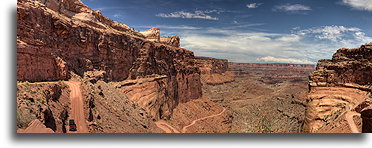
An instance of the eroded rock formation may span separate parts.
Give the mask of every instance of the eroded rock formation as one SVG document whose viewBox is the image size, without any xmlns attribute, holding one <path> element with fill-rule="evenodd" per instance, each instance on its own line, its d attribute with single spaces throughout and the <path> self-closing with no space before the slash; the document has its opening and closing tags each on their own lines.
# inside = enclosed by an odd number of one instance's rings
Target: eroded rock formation
<svg viewBox="0 0 372 148">
<path fill-rule="evenodd" d="M 309 76 L 308 75 L 315 70 L 315 65 L 305 64 L 296 64 L 274 63 L 229 63 L 229 68 L 235 73 L 236 77 L 254 77 L 260 81 L 267 84 L 274 84 L 281 83 L 287 81 L 308 81 L 308 78 L 303 75 Z"/>
<path fill-rule="evenodd" d="M 202 57 L 196 57 L 195 60 L 195 62 L 198 66 L 200 70 L 202 75 L 201 76 L 203 82 L 207 84 L 214 85 L 222 84 L 234 81 L 234 76 L 231 72 L 227 71 L 229 70 L 229 64 L 228 60 L 222 59 L 218 59 Z"/>
<path fill-rule="evenodd" d="M 149 97 L 141 96 L 137 98 L 142 92 L 128 94 L 130 100 L 146 100 L 137 102 L 144 108 L 155 118 L 161 118 L 162 116 L 171 114 L 173 108 L 180 102 L 186 102 L 191 99 L 198 99 L 201 95 L 200 71 L 194 63 L 194 52 L 178 47 L 179 42 L 177 38 L 171 38 L 166 44 L 160 43 L 160 32 L 155 32 L 156 36 L 147 36 L 123 24 L 113 21 L 108 18 L 103 16 L 99 11 L 92 10 L 78 0 L 64 0 L 63 2 L 56 0 L 43 0 L 39 1 L 27 0 L 18 0 L 17 13 L 18 26 L 17 35 L 17 41 L 18 45 L 17 50 L 17 81 L 51 81 L 66 80 L 70 78 L 70 73 L 75 73 L 83 78 L 86 73 L 93 71 L 100 71 L 100 78 L 107 82 L 117 82 L 129 80 L 141 81 L 148 78 L 156 79 L 157 76 L 165 76 L 166 78 L 148 84 L 149 90 L 153 90 Z M 141 103 L 144 102 L 151 102 L 154 96 L 166 96 L 164 97 L 159 97 L 161 101 L 155 106 Z M 149 41 L 152 37 L 156 38 L 157 42 Z"/>
<path fill-rule="evenodd" d="M 161 32 L 159 28 L 152 28 L 143 32 L 140 33 L 144 36 L 145 36 L 146 39 L 150 41 L 157 42 L 169 45 L 175 47 L 179 48 L 180 46 L 180 38 L 179 36 L 161 37 Z"/>
<path fill-rule="evenodd" d="M 158 28 L 152 28 L 143 32 L 141 32 L 146 38 L 147 39 L 151 41 L 158 42 L 160 42 L 160 29 Z"/>
<path fill-rule="evenodd" d="M 180 47 L 180 37 L 178 36 L 173 36 L 169 37 L 160 37 L 160 42 L 166 44 L 176 47 Z"/>
<path fill-rule="evenodd" d="M 320 60 L 317 66 L 317 70 L 311 74 L 309 83 L 310 91 L 308 98 L 309 102 L 307 106 L 306 117 L 304 128 L 304 132 L 328 132 L 321 129 L 324 128 L 332 129 L 329 127 L 334 122 L 342 122 L 341 118 L 344 118 L 346 112 L 356 112 L 360 113 L 370 107 L 371 99 L 369 98 L 371 93 L 371 45 L 364 45 L 359 48 L 353 49 L 339 49 L 334 55 L 331 60 Z M 344 129 L 349 127 L 340 127 Z"/>
</svg>

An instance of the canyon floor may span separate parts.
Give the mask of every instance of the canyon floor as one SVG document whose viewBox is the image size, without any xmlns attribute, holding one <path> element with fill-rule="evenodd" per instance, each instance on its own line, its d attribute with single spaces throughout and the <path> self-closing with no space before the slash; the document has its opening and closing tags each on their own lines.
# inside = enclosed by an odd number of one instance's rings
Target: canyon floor
<svg viewBox="0 0 372 148">
<path fill-rule="evenodd" d="M 294 68 L 289 66 L 277 64 L 268 65 L 252 64 L 242 64 L 238 67 L 237 64 L 230 64 L 230 71 L 235 73 L 235 81 L 219 85 L 213 85 L 203 84 L 203 96 L 219 104 L 233 112 L 233 117 L 232 128 L 230 132 L 235 133 L 296 133 L 301 132 L 301 128 L 304 121 L 306 94 L 308 91 L 307 83 L 308 75 L 313 69 L 311 65 L 308 65 L 304 68 Z"/>
<path fill-rule="evenodd" d="M 232 63 L 227 60 L 195 56 L 193 51 L 181 47 L 181 38 L 177 36 L 162 37 L 159 28 L 153 28 L 143 32 L 138 31 L 126 25 L 107 18 L 99 11 L 91 9 L 79 0 L 50 1 L 18 0 L 17 7 L 17 133 L 70 133 L 68 124 L 71 119 L 77 123 L 77 131 L 72 133 L 273 133 L 326 132 L 345 133 L 365 131 L 370 132 L 371 112 L 370 90 L 371 82 L 371 45 L 364 45 L 355 49 L 339 49 L 330 60 L 319 60 L 318 65 L 278 64 Z"/>
</svg>

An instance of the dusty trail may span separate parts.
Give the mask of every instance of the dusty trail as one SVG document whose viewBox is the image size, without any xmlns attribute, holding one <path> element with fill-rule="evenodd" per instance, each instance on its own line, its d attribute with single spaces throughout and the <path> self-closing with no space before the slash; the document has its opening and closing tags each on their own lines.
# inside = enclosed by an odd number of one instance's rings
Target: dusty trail
<svg viewBox="0 0 372 148">
<path fill-rule="evenodd" d="M 38 120 L 33 120 L 26 129 L 21 129 L 17 130 L 17 133 L 54 133 L 54 131 L 52 129 L 45 127 L 45 125 Z"/>
<path fill-rule="evenodd" d="M 196 124 L 196 122 L 210 118 L 216 117 L 222 115 L 226 110 L 226 108 L 223 108 L 223 111 L 218 114 L 212 115 L 205 117 L 197 119 L 192 121 L 192 123 L 182 128 L 182 131 L 180 132 L 176 129 L 164 121 L 162 120 L 156 122 L 156 125 L 160 128 L 167 133 L 187 133 L 187 128 L 188 128 Z"/>
<path fill-rule="evenodd" d="M 157 126 L 167 133 L 180 133 L 179 131 L 167 123 L 163 120 L 159 120 L 161 121 L 157 121 L 156 124 Z"/>
<path fill-rule="evenodd" d="M 71 111 L 69 115 L 69 118 L 75 120 L 75 122 L 77 126 L 77 131 L 73 133 L 89 133 L 88 127 L 85 119 L 84 110 L 84 106 L 83 97 L 80 88 L 80 82 L 70 81 L 69 82 L 65 82 L 69 87 L 71 91 L 70 93 L 71 105 Z"/>
<path fill-rule="evenodd" d="M 356 116 L 360 116 L 358 117 L 362 116 L 358 113 L 356 112 L 352 112 L 350 111 L 345 113 L 345 118 L 348 123 L 349 126 L 353 134 L 354 133 L 361 133 L 357 127 L 355 123 L 353 117 Z"/>
</svg>

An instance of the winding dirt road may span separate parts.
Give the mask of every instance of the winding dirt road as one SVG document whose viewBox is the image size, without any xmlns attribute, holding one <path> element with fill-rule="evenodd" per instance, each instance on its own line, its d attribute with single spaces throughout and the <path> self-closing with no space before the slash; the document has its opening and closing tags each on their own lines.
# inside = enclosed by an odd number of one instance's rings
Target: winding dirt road
<svg viewBox="0 0 372 148">
<path fill-rule="evenodd" d="M 188 125 L 183 127 L 181 132 L 180 132 L 176 129 L 167 123 L 163 120 L 157 121 L 156 124 L 159 128 L 161 128 L 164 132 L 169 133 L 187 133 L 187 128 L 188 128 L 194 125 L 199 121 L 204 120 L 210 118 L 216 117 L 222 115 L 226 110 L 226 108 L 224 108 L 223 111 L 218 114 L 212 115 L 205 117 L 197 119 L 192 121 L 192 123 Z"/>
<path fill-rule="evenodd" d="M 355 117 L 353 116 L 359 116 L 359 117 L 362 115 L 356 112 L 348 111 L 350 112 L 346 112 L 345 114 L 345 118 L 348 123 L 349 126 L 353 134 L 354 133 L 361 133 L 355 123 L 353 118 Z"/>
<path fill-rule="evenodd" d="M 70 93 L 71 105 L 71 111 L 69 115 L 69 119 L 74 119 L 77 126 L 77 131 L 71 133 L 89 133 L 88 127 L 85 119 L 84 110 L 84 106 L 83 97 L 80 88 L 81 83 L 79 82 L 71 81 L 67 81 L 69 82 L 65 82 L 69 87 L 71 91 Z"/>
</svg>

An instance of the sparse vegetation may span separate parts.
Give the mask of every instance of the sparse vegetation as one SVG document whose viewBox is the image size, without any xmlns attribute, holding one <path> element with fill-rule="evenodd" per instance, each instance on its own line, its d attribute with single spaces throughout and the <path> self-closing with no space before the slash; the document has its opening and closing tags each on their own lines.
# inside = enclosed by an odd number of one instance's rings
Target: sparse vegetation
<svg viewBox="0 0 372 148">
<path fill-rule="evenodd" d="M 28 124 L 32 121 L 36 119 L 36 117 L 28 111 L 28 109 L 20 107 L 18 107 L 16 111 L 17 127 L 20 128 L 24 128 L 28 127 Z"/>
</svg>

